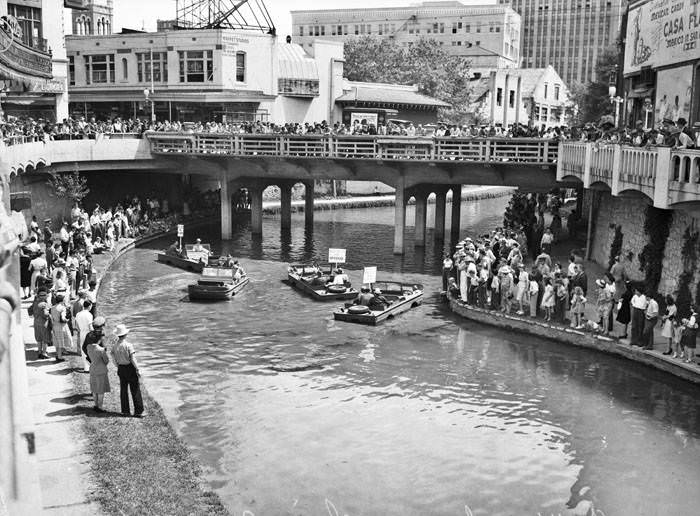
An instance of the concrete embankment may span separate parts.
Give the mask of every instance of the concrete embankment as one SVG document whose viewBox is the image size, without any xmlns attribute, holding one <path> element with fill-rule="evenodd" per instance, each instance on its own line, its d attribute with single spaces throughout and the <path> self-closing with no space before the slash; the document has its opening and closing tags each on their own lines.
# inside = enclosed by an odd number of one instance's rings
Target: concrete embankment
<svg viewBox="0 0 700 516">
<path fill-rule="evenodd" d="M 635 347 L 616 339 L 551 324 L 539 319 L 532 319 L 468 306 L 455 299 L 450 299 L 449 304 L 452 311 L 456 314 L 467 319 L 481 323 L 524 334 L 544 338 L 564 344 L 605 352 L 638 362 L 673 375 L 696 384 L 700 384 L 700 367 L 695 364 L 688 364 L 669 357 L 656 350 L 645 350 L 639 347 Z"/>
<path fill-rule="evenodd" d="M 390 207 L 395 205 L 395 195 L 363 196 L 323 199 L 314 199 L 314 210 L 358 209 L 365 208 Z M 516 189 L 510 187 L 478 186 L 476 187 L 464 187 L 462 193 L 462 200 L 467 202 L 510 196 Z M 267 214 L 275 214 L 280 213 L 281 209 L 280 201 L 276 200 L 263 201 L 263 212 Z M 292 200 L 292 212 L 304 212 L 304 200 Z M 435 196 L 428 197 L 428 203 L 435 203 Z M 415 200 L 411 198 L 407 204 L 414 204 Z M 448 203 L 452 197 L 448 195 Z"/>
</svg>

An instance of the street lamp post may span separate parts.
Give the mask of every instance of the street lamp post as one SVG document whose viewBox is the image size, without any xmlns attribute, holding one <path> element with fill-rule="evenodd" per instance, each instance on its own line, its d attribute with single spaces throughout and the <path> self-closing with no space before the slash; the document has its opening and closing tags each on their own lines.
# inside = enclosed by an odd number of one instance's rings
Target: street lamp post
<svg viewBox="0 0 700 516">
<path fill-rule="evenodd" d="M 616 95 L 617 91 L 615 85 L 609 85 L 609 95 L 611 104 L 615 104 L 614 105 L 615 127 L 618 127 L 619 119 L 619 110 L 620 106 L 625 100 L 621 97 Z"/>
<path fill-rule="evenodd" d="M 644 99 L 643 109 L 645 113 L 645 123 L 644 128 L 645 130 L 649 130 L 649 117 L 652 112 L 653 112 L 654 108 L 650 98 L 648 97 Z"/>
<path fill-rule="evenodd" d="M 145 98 L 146 103 L 150 102 L 151 108 L 151 122 L 155 124 L 156 118 L 155 114 L 154 101 L 152 95 L 153 91 L 151 89 L 147 88 L 143 90 L 143 91 Z"/>
</svg>

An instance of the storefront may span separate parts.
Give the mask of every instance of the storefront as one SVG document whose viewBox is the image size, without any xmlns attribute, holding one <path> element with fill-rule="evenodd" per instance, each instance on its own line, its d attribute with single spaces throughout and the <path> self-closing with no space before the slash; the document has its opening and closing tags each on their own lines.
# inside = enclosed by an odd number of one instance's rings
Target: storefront
<svg viewBox="0 0 700 516">
<path fill-rule="evenodd" d="M 700 120 L 700 4 L 693 2 L 663 2 L 646 0 L 638 2 L 631 6 L 628 17 L 625 54 L 625 111 L 627 123 L 633 125 L 636 120 L 641 120 L 649 127 L 658 126 L 663 119 L 677 120 L 682 117 L 690 123 Z"/>
</svg>

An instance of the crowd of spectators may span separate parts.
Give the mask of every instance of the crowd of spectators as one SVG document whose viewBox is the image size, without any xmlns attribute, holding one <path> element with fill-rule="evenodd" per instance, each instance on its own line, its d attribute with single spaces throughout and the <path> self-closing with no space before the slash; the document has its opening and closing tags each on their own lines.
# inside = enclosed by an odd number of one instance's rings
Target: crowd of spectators
<svg viewBox="0 0 700 516">
<path fill-rule="evenodd" d="M 533 262 L 528 266 L 528 240 L 523 230 L 498 229 L 474 239 L 468 238 L 458 244 L 453 254 L 446 253 L 443 262 L 443 287 L 450 297 L 467 306 L 532 318 L 541 318 L 556 325 L 612 336 L 615 322 L 621 330 L 615 337 L 629 340 L 631 345 L 654 350 L 654 330 L 660 323 L 662 327 L 661 337 L 669 339 L 665 354 L 694 364 L 697 332 L 700 316 L 694 306 L 689 317 L 679 319 L 673 297 L 666 296 L 663 316 L 654 292 L 648 291 L 643 284 L 630 281 L 626 273 L 632 257 L 617 256 L 609 270 L 590 286 L 582 254 L 574 250 L 570 252 L 567 265 L 557 261 L 552 252 L 555 236 L 549 226 L 537 241 L 529 243 L 539 251 Z"/>
<path fill-rule="evenodd" d="M 646 128 L 642 121 L 637 121 L 634 127 L 617 128 L 611 116 L 604 116 L 598 124 L 589 123 L 581 126 L 569 127 L 531 127 L 523 124 L 495 125 L 414 124 L 408 121 L 392 120 L 376 125 L 365 120 L 354 120 L 352 124 L 335 123 L 331 125 L 325 121 L 317 123 L 294 123 L 278 124 L 260 121 L 226 122 L 196 122 L 158 121 L 154 123 L 140 119 L 123 119 L 119 117 L 104 121 L 84 117 L 70 118 L 55 123 L 44 119 L 21 118 L 9 116 L 0 122 L 0 138 L 7 145 L 32 141 L 44 141 L 70 139 L 96 139 L 121 135 L 140 137 L 147 131 L 193 133 L 238 134 L 343 135 L 382 135 L 415 137 L 486 138 L 537 138 L 558 141 L 589 141 L 603 143 L 619 143 L 638 147 L 667 146 L 679 148 L 700 148 L 700 121 L 690 127 L 684 117 L 677 120 L 664 119 L 657 127 Z"/>
</svg>

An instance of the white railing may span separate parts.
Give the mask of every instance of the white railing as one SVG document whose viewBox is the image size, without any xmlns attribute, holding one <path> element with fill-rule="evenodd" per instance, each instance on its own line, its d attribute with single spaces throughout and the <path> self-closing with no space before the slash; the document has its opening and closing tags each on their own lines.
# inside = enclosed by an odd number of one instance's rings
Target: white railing
<svg viewBox="0 0 700 516">
<path fill-rule="evenodd" d="M 548 140 L 520 138 L 484 138 L 472 139 L 383 136 L 313 135 L 265 135 L 253 134 L 237 135 L 206 133 L 189 134 L 149 132 L 147 136 L 151 144 L 151 151 L 155 154 L 165 154 L 178 153 L 204 155 L 214 154 L 247 157 L 262 157 L 269 156 L 299 158 L 356 159 L 403 161 L 412 160 L 437 161 L 488 162 L 548 165 L 556 163 L 558 156 L 558 145 Z"/>
<path fill-rule="evenodd" d="M 607 185 L 615 196 L 629 192 L 640 192 L 650 198 L 656 207 L 667 209 L 681 203 L 700 203 L 700 149 L 672 149 L 668 147 L 642 148 L 609 144 L 567 142 L 560 145 L 557 179 L 561 181 L 570 176 L 578 177 L 586 188 L 599 182 Z"/>
</svg>

